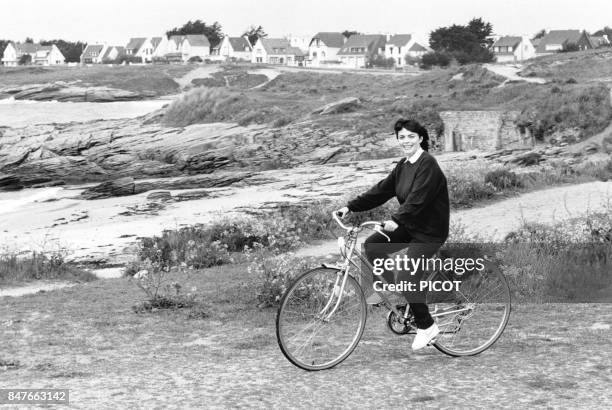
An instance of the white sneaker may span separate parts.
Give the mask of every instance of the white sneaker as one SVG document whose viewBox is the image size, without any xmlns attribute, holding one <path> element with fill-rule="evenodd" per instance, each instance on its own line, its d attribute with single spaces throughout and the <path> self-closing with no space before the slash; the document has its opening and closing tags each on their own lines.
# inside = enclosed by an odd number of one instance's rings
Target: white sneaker
<svg viewBox="0 0 612 410">
<path fill-rule="evenodd" d="M 366 298 L 366 303 L 369 305 L 376 305 L 382 302 L 383 301 L 381 297 L 380 297 L 378 293 L 374 292 Z"/>
<path fill-rule="evenodd" d="M 438 335 L 440 331 L 437 325 L 435 323 L 426 329 L 417 329 L 416 334 L 412 344 L 412 349 L 415 351 L 421 349 L 426 346 Z"/>
</svg>

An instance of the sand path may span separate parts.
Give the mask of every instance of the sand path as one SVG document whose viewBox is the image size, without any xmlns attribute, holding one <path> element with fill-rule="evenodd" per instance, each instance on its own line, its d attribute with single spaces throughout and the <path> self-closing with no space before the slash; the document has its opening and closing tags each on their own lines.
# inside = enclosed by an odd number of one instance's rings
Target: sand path
<svg viewBox="0 0 612 410">
<path fill-rule="evenodd" d="M 604 182 L 598 181 L 588 183 L 558 187 L 527 193 L 515 198 L 511 198 L 481 207 L 451 212 L 451 226 L 463 225 L 468 235 L 479 235 L 485 239 L 496 241 L 500 241 L 510 232 L 521 226 L 523 220 L 527 222 L 554 223 L 583 215 L 588 212 L 605 211 L 612 212 L 612 181 Z M 296 253 L 300 256 L 323 256 L 337 253 L 337 245 L 335 240 L 319 242 Z"/>
</svg>

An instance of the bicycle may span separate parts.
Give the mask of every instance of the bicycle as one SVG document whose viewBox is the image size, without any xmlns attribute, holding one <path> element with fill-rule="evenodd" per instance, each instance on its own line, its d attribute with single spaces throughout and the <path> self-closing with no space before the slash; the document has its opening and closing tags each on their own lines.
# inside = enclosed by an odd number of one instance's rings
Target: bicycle
<svg viewBox="0 0 612 410">
<path fill-rule="evenodd" d="M 297 367 L 311 371 L 329 369 L 344 361 L 356 348 L 364 332 L 367 315 L 367 303 L 362 286 L 371 278 L 373 266 L 356 247 L 358 236 L 365 229 L 371 229 L 389 238 L 382 230 L 383 223 L 374 221 L 365 222 L 357 227 L 344 225 L 335 211 L 332 218 L 347 232 L 338 239 L 343 262 L 336 264 L 326 264 L 299 275 L 289 287 L 281 299 L 276 318 L 276 331 L 278 344 L 285 357 Z M 430 344 L 440 351 L 451 356 L 471 356 L 483 352 L 496 342 L 505 329 L 511 310 L 510 292 L 507 280 L 497 266 L 488 259 L 483 259 L 482 269 L 461 279 L 459 288 L 452 292 L 426 292 L 426 300 L 432 317 L 440 329 L 440 333 Z M 378 292 L 382 300 L 378 305 L 388 310 L 386 316 L 388 328 L 396 335 L 416 334 L 416 327 L 412 313 L 405 301 L 401 304 L 391 303 L 388 293 Z M 452 271 L 436 270 L 429 273 L 427 281 L 450 281 L 454 279 Z M 364 273 L 359 264 L 367 267 Z"/>
</svg>

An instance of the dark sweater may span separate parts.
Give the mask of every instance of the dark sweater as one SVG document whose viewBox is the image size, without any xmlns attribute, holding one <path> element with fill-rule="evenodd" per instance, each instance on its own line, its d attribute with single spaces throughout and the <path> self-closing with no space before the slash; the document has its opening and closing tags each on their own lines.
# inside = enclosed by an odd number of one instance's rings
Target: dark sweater
<svg viewBox="0 0 612 410">
<path fill-rule="evenodd" d="M 430 242 L 443 242 L 448 238 L 449 224 L 449 201 L 447 183 L 446 179 L 437 162 L 428 152 L 424 151 L 416 162 L 412 164 L 404 158 L 400 160 L 390 174 L 366 192 L 348 203 L 349 210 L 356 212 L 366 211 L 380 206 L 395 196 L 400 205 L 396 212 L 391 217 L 399 226 L 405 230 L 417 241 Z"/>
</svg>

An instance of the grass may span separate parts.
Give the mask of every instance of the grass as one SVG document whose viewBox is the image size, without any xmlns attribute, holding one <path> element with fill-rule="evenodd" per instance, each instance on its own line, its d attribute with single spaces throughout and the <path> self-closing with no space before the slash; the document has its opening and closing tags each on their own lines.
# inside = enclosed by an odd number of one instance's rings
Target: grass
<svg viewBox="0 0 612 410">
<path fill-rule="evenodd" d="M 0 254 L 0 284 L 6 285 L 25 282 L 35 280 L 63 280 L 81 282 L 88 282 L 96 279 L 95 275 L 79 267 L 64 261 L 63 254 L 58 252 L 49 254 L 33 252 L 23 255 L 12 252 L 4 252 Z"/>
<path fill-rule="evenodd" d="M 203 122 L 227 121 L 246 125 L 254 123 L 282 127 L 293 124 L 300 129 L 304 129 L 304 123 L 323 132 L 348 131 L 348 137 L 371 137 L 392 132 L 391 124 L 400 117 L 414 118 L 426 125 L 434 141 L 439 141 L 443 131 L 443 124 L 437 112 L 447 110 L 511 110 L 521 112 L 517 125 L 531 128 L 540 141 L 560 131 L 577 130 L 579 138 L 586 138 L 604 129 L 612 119 L 612 110 L 608 89 L 604 84 L 573 81 L 543 84 L 509 83 L 499 88 L 505 79 L 477 65 L 461 67 L 426 72 L 418 76 L 380 76 L 350 73 L 334 74 L 314 72 L 284 72 L 262 87 L 250 90 L 234 86 L 213 92 L 211 88 L 196 89 L 173 105 L 164 118 L 166 124 L 179 126 Z M 323 116 L 310 114 L 318 107 L 348 97 L 357 97 L 361 102 L 354 112 Z M 230 68 L 229 78 L 246 78 L 246 67 Z M 228 75 L 221 72 L 206 81 L 216 86 L 222 85 L 221 77 Z M 289 126 L 287 137 L 296 130 Z M 456 74 L 462 74 L 461 79 L 456 79 Z"/>
<path fill-rule="evenodd" d="M 366 407 L 399 407 L 416 398 L 440 407 L 485 407 L 530 393 L 526 403 L 544 402 L 553 407 L 607 406 L 606 399 L 592 394 L 592 386 L 607 384 L 612 343 L 605 330 L 591 330 L 591 324 L 612 322 L 609 305 L 586 304 L 516 305 L 503 336 L 490 350 L 476 357 L 453 359 L 431 348 L 417 354 L 410 352 L 411 337 L 393 336 L 385 327 L 382 310 L 372 310 L 360 345 L 347 360 L 332 371 L 309 374 L 295 368 L 280 354 L 275 337 L 275 309 L 255 309 L 254 282 L 243 264 L 200 270 L 189 282 L 209 305 L 207 318 L 190 318 L 188 309 L 159 310 L 147 315 L 134 313 L 132 307 L 143 299 L 137 288 L 125 279 L 105 280 L 38 295 L 0 299 L 2 353 L 0 357 L 0 372 L 8 382 L 0 382 L 3 387 L 30 386 L 34 379 L 41 386 L 68 385 L 72 402 L 85 407 L 117 406 L 124 407 L 187 406 L 240 407 L 260 403 L 270 407 L 282 407 L 289 403 L 337 407 L 357 402 Z M 420 376 L 411 382 L 411 388 L 389 393 L 389 383 L 404 379 L 407 367 Z M 367 373 L 372 381 L 357 391 L 351 383 L 355 376 Z M 313 396 L 311 390 L 315 382 L 328 387 Z M 565 390 L 572 385 L 571 395 Z"/>
<path fill-rule="evenodd" d="M 30 84 L 39 84 L 60 81 L 70 82 L 75 81 L 81 81 L 83 85 L 109 87 L 150 94 L 154 96 L 160 96 L 178 93 L 180 88 L 173 78 L 182 77 L 195 67 L 188 65 L 108 66 L 104 65 L 93 65 L 95 66 L 57 67 L 0 67 L 0 87 L 16 86 Z"/>
<path fill-rule="evenodd" d="M 602 80 L 612 78 L 612 50 L 605 48 L 578 52 L 564 53 L 559 53 L 530 60 L 528 64 L 522 70 L 521 75 L 529 77 L 540 77 L 559 82 L 565 82 L 573 80 L 579 82 L 585 82 Z"/>
</svg>

